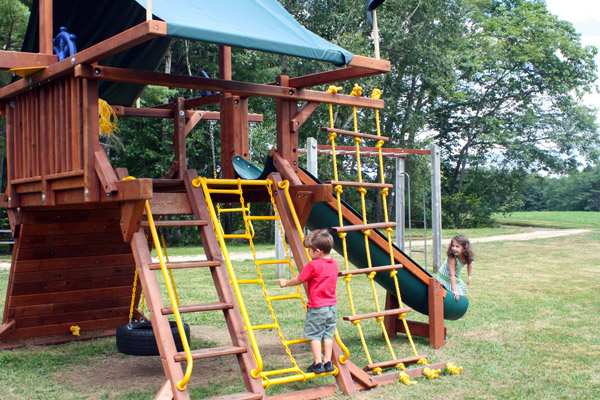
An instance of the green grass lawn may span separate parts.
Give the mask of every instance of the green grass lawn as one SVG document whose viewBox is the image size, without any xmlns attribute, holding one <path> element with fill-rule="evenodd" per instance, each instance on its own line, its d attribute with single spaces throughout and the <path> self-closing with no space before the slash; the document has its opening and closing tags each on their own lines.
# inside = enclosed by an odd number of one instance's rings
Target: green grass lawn
<svg viewBox="0 0 600 400">
<path fill-rule="evenodd" d="M 548 227 L 553 228 L 600 228 L 600 212 L 552 211 L 537 211 L 535 212 L 514 212 L 506 215 L 498 214 L 494 216 L 497 222 L 501 224 L 528 226 Z"/>
<path fill-rule="evenodd" d="M 418 385 L 387 384 L 357 395 L 356 399 L 593 399 L 600 398 L 600 303 L 598 299 L 600 228 L 582 234 L 528 241 L 503 241 L 475 243 L 476 259 L 474 264 L 473 283 L 469 290 L 470 309 L 461 320 L 446 322 L 447 337 L 445 346 L 436 351 L 428 347 L 428 339 L 414 338 L 418 354 L 427 354 L 431 363 L 449 361 L 465 368 L 459 376 L 441 376 L 434 380 L 417 378 Z M 49 347 L 31 347 L 0 352 L 0 381 L 2 385 L 1 400 L 108 399 L 152 399 L 164 381 L 158 357 L 136 357 L 120 355 L 116 350 L 113 338 Z M 191 386 L 193 399 L 238 391 L 240 379 L 235 360 L 226 358 L 208 361 L 196 361 Z M 186 321 L 192 325 L 193 346 L 226 344 L 226 329 L 221 315 L 215 312 L 188 316 Z M 176 272 L 175 278 L 182 304 L 213 301 L 215 294 L 208 275 L 198 275 L 195 271 L 185 270 Z M 366 358 L 354 326 L 340 318 L 349 313 L 346 290 L 340 281 L 339 290 L 339 332 L 351 352 L 351 359 L 359 365 L 365 364 Z M 269 368 L 290 366 L 275 334 L 259 334 L 266 364 Z M 304 315 L 295 304 L 276 309 L 279 320 L 291 337 L 301 336 Z M 258 321 L 269 320 L 261 290 L 244 289 L 251 315 Z M 373 357 L 386 357 L 386 349 L 377 326 L 365 324 L 365 331 Z M 330 376 L 307 382 L 274 386 L 266 392 L 270 395 L 336 382 Z M 358 306 L 367 307 L 372 301 L 368 282 L 355 277 L 352 283 Z M 412 351 L 405 335 L 401 335 L 392 343 L 398 358 L 412 356 Z M 310 365 L 311 355 L 307 345 L 293 345 L 292 350 L 300 366 Z M 270 294 L 280 294 L 281 290 L 273 281 L 273 273 L 263 266 Z M 8 270 L 0 270 L 0 306 L 3 305 L 8 276 Z M 239 277 L 251 274 L 254 268 L 251 262 L 237 263 Z M 426 322 L 426 316 L 412 313 L 409 318 Z M 482 232 L 460 231 L 473 238 Z M 383 299 L 384 291 L 377 289 L 379 298 Z M 490 229 L 483 236 L 496 235 Z M 342 400 L 343 394 L 339 393 L 333 397 Z"/>
</svg>

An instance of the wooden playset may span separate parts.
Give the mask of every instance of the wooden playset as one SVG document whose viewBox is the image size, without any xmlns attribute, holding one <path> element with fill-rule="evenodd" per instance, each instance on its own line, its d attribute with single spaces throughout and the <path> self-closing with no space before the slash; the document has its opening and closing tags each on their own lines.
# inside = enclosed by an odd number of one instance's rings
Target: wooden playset
<svg viewBox="0 0 600 400">
<path fill-rule="evenodd" d="M 55 55 L 57 19 L 66 14 L 63 1 L 41 0 L 33 7 L 31 28 L 38 36 L 29 39 L 38 52 L 0 52 L 0 67 L 24 77 L 0 89 L 0 113 L 6 121 L 7 187 L 3 196 L 15 242 L 0 335 L 0 348 L 12 348 L 26 343 L 49 344 L 114 335 L 117 327 L 127 323 L 131 301 L 137 306 L 143 291 L 166 380 L 156 399 L 190 399 L 188 385 L 195 363 L 211 357 L 236 356 L 247 391 L 231 397 L 238 399 L 265 399 L 268 386 L 312 379 L 316 374 L 304 372 L 295 360 L 289 347 L 306 340 L 286 338 L 271 305 L 287 299 L 305 307 L 302 292 L 283 295 L 268 292 L 260 270 L 276 263 L 286 263 L 294 274 L 309 261 L 302 243 L 302 228 L 330 227 L 336 234 L 336 248 L 346 261 L 340 273 L 352 300 L 351 277 L 366 276 L 373 288 L 374 309 L 367 313 L 354 312 L 342 318 L 354 324 L 364 344 L 360 321 L 371 320 L 380 325 L 391 355 L 388 360 L 375 362 L 364 345 L 368 366 L 356 366 L 339 336 L 334 348 L 335 382 L 346 395 L 383 383 L 434 372 L 439 365 L 383 374 L 381 370 L 415 362 L 426 363 L 416 350 L 410 334 L 428 337 L 432 348 L 442 347 L 445 337 L 444 319 L 461 318 L 469 303 L 445 303 L 445 290 L 424 270 L 391 243 L 391 233 L 395 224 L 387 220 L 373 223 L 365 219 L 365 190 L 382 190 L 383 202 L 393 185 L 383 182 L 366 182 L 360 171 L 361 141 L 375 141 L 379 153 L 387 137 L 335 128 L 332 117 L 328 128 L 335 166 L 335 138 L 347 134 L 355 139 L 359 168 L 357 182 L 334 180 L 323 184 L 298 166 L 298 130 L 320 104 L 369 109 L 378 112 L 385 105 L 378 95 L 340 94 L 335 86 L 324 92 L 313 88 L 388 72 L 391 67 L 388 61 L 353 55 L 319 38 L 322 42 L 264 44 L 265 38 L 229 37 L 226 26 L 219 32 L 210 31 L 211 12 L 233 13 L 259 18 L 249 30 L 275 23 L 267 18 L 271 13 L 288 22 L 292 19 L 276 1 L 225 1 L 232 7 L 214 7 L 195 0 L 203 16 L 201 27 L 185 23 L 195 20 L 193 10 L 180 9 L 189 1 L 151 1 L 97 2 L 92 6 L 73 7 L 73 13 L 99 13 L 120 7 L 130 7 L 126 26 L 112 26 L 119 31 L 87 39 L 84 33 L 76 31 L 78 50 L 69 45 L 61 56 Z M 172 119 L 174 160 L 169 175 L 162 179 L 131 178 L 125 168 L 113 168 L 99 141 L 99 97 L 104 97 L 120 117 Z M 160 53 L 169 37 L 181 37 L 219 44 L 220 79 L 176 75 L 142 70 L 127 63 L 131 54 Z M 232 81 L 231 45 L 345 64 L 340 68 L 298 77 L 279 76 L 270 84 Z M 196 124 L 210 119 L 221 122 L 221 179 L 201 178 L 187 166 L 185 138 Z M 170 318 L 182 329 L 181 313 L 222 312 L 232 341 L 228 346 L 192 350 L 182 334 L 184 351 L 176 351 Z M 249 164 L 248 122 L 261 120 L 263 116 L 249 113 L 248 98 L 258 96 L 276 98 L 277 143 L 270 155 L 271 164 L 262 171 Z M 196 226 L 207 258 L 199 261 L 170 262 L 163 256 L 157 226 Z M 207 304 L 179 304 L 170 273 L 183 267 L 210 271 L 218 299 Z M 137 93 L 144 84 L 212 91 L 211 95 L 188 99 L 179 97 L 157 108 L 134 108 L 111 100 L 122 90 Z M 252 221 L 272 219 L 283 228 L 290 251 L 285 260 L 259 260 L 254 250 Z M 288 369 L 266 370 L 254 332 L 269 329 L 277 330 L 292 364 Z M 229 238 L 247 239 L 256 262 L 257 277 L 239 279 L 226 247 Z M 257 325 L 245 307 L 242 285 L 262 285 L 273 323 Z M 220 212 L 242 213 L 246 231 L 241 234 L 225 233 L 219 221 Z M 399 332 L 406 333 L 415 355 L 398 359 L 390 342 Z M 360 190 L 363 208 L 358 214 L 342 202 L 343 186 Z M 316 398 L 335 392 L 336 385 L 287 394 L 285 398 Z M 275 216 L 252 216 L 246 202 L 271 202 Z M 412 310 L 403 302 L 429 316 L 429 324 L 407 321 L 405 315 Z M 296 23 L 291 33 L 278 24 L 282 36 L 292 38 L 312 34 Z M 389 290 L 384 307 L 378 305 L 375 282 Z M 162 273 L 170 299 L 162 297 L 157 273 Z M 154 243 L 160 262 L 152 260 L 148 242 Z M 159 216 L 193 216 L 184 220 L 160 220 Z M 236 203 L 239 207 L 227 209 L 214 206 L 218 203 Z M 143 314 L 135 308 L 130 316 L 138 321 Z M 201 110 L 216 103 L 219 112 Z"/>
</svg>

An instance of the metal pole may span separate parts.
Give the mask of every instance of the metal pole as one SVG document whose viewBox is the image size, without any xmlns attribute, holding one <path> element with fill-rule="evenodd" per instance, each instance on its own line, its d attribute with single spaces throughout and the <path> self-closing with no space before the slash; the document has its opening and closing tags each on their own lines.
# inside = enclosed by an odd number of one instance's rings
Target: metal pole
<svg viewBox="0 0 600 400">
<path fill-rule="evenodd" d="M 431 156 L 431 200 L 432 222 L 433 262 L 432 260 L 434 274 L 438 272 L 442 262 L 442 229 L 441 206 L 441 181 L 440 152 L 439 147 L 432 143 L 430 150 Z"/>
<path fill-rule="evenodd" d="M 396 168 L 395 181 L 396 194 L 395 199 L 396 225 L 396 245 L 404 252 L 405 246 L 405 181 L 404 177 L 405 169 L 405 159 L 400 157 L 395 159 L 395 170 Z"/>
<path fill-rule="evenodd" d="M 148 21 L 152 20 L 152 0 L 146 0 L 146 20 Z"/>
<path fill-rule="evenodd" d="M 424 238 L 424 258 L 425 270 L 427 270 L 428 263 L 427 260 L 427 225 L 426 204 L 425 183 L 425 176 L 423 176 L 422 181 L 422 186 L 423 216 Z"/>
<path fill-rule="evenodd" d="M 317 159 L 318 151 L 317 152 L 318 147 L 318 143 L 316 139 L 317 138 L 309 137 L 307 139 L 307 147 L 306 145 L 307 153 L 307 169 L 314 177 L 318 177 L 318 163 Z"/>
</svg>

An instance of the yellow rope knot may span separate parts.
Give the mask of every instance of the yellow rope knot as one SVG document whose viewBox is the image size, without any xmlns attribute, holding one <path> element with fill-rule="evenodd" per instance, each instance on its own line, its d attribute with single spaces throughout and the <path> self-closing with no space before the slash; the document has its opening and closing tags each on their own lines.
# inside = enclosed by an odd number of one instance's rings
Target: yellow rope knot
<svg viewBox="0 0 600 400">
<path fill-rule="evenodd" d="M 371 231 L 372 230 L 368 229 L 363 231 L 363 235 L 366 237 L 369 237 L 371 232 Z"/>
<path fill-rule="evenodd" d="M 345 277 L 343 279 L 345 283 L 349 283 L 353 277 L 353 275 L 351 274 L 349 275 L 348 275 Z"/>
<path fill-rule="evenodd" d="M 389 188 L 382 188 L 381 191 L 381 195 L 384 196 L 388 196 L 389 192 Z"/>
<path fill-rule="evenodd" d="M 335 189 L 336 194 L 340 194 L 343 193 L 343 189 L 341 185 L 337 185 L 334 187 L 334 191 Z"/>
<path fill-rule="evenodd" d="M 382 92 L 380 89 L 376 88 L 374 88 L 370 96 L 371 98 L 376 99 L 380 99 Z"/>
<path fill-rule="evenodd" d="M 367 193 L 367 189 L 363 187 L 359 187 L 358 186 L 357 191 L 362 194 L 366 194 Z"/>
<path fill-rule="evenodd" d="M 376 274 L 376 272 L 372 272 L 368 274 L 368 279 L 373 280 Z"/>
<path fill-rule="evenodd" d="M 356 97 L 361 96 L 362 92 L 362 87 L 356 83 L 355 83 L 351 93 L 350 94 L 351 96 L 355 96 Z"/>
<path fill-rule="evenodd" d="M 337 133 L 336 132 L 332 132 L 332 134 L 331 132 L 328 138 L 328 140 L 332 142 L 336 139 L 337 135 Z"/>
<path fill-rule="evenodd" d="M 410 380 L 410 376 L 404 372 L 401 372 L 399 375 L 399 381 L 406 385 L 407 386 L 416 384 L 418 383 Z"/>
<path fill-rule="evenodd" d="M 70 332 L 75 336 L 79 337 L 80 335 L 80 329 L 82 329 L 78 326 L 74 325 L 70 327 Z"/>
<path fill-rule="evenodd" d="M 448 371 L 452 374 L 460 374 L 463 369 L 463 368 L 452 363 L 447 363 L 446 367 Z"/>
<path fill-rule="evenodd" d="M 381 149 L 382 145 L 383 147 L 384 141 L 382 140 L 378 140 L 377 145 L 376 143 L 376 148 Z"/>
<path fill-rule="evenodd" d="M 426 376 L 430 379 L 434 379 L 438 376 L 441 371 L 440 369 L 435 369 L 435 370 L 428 368 L 424 368 L 423 373 Z"/>
<path fill-rule="evenodd" d="M 326 91 L 326 93 L 331 93 L 336 94 L 343 89 L 343 87 L 339 87 L 334 85 L 330 85 Z"/>
<path fill-rule="evenodd" d="M 359 137 L 355 136 L 354 138 L 353 136 L 353 139 L 357 145 L 360 145 L 362 141 L 363 140 Z"/>
<path fill-rule="evenodd" d="M 383 316 L 380 316 L 376 317 L 376 322 L 381 323 L 383 320 Z"/>
<path fill-rule="evenodd" d="M 392 278 L 397 275 L 398 271 L 397 270 L 393 270 L 391 271 L 390 272 L 390 277 Z"/>
<path fill-rule="evenodd" d="M 401 362 L 402 363 L 399 363 L 395 365 L 395 369 L 404 370 L 406 370 L 406 368 L 405 364 Z"/>
<path fill-rule="evenodd" d="M 360 320 L 355 320 L 351 322 L 356 326 L 358 326 L 360 324 Z"/>
<path fill-rule="evenodd" d="M 347 232 L 340 232 L 339 231 L 338 236 L 342 239 L 346 238 L 347 234 Z"/>
<path fill-rule="evenodd" d="M 393 232 L 393 228 L 389 227 L 385 229 L 387 233 L 388 232 L 390 234 L 394 233 Z"/>
<path fill-rule="evenodd" d="M 376 367 L 378 368 L 373 369 L 373 373 L 377 375 L 381 375 L 382 373 L 382 368 Z"/>
<path fill-rule="evenodd" d="M 426 358 L 422 358 L 417 361 L 418 366 L 419 365 L 429 365 Z"/>
<path fill-rule="evenodd" d="M 399 320 L 400 319 L 404 319 L 405 318 L 407 314 L 406 313 L 402 313 L 398 315 Z"/>
</svg>

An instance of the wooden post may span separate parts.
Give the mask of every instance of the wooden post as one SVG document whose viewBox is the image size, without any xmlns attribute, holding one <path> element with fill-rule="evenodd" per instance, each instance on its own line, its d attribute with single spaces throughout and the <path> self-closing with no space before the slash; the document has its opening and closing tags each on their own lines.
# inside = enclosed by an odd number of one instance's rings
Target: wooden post
<svg viewBox="0 0 600 400">
<path fill-rule="evenodd" d="M 169 174 L 170 179 L 171 178 L 181 179 L 185 170 L 187 169 L 185 137 L 186 133 L 185 124 L 186 122 L 184 104 L 185 99 L 182 97 L 177 97 L 175 103 L 173 119 L 174 117 L 174 134 L 173 138 L 174 154 L 175 156 L 173 166 Z"/>
<path fill-rule="evenodd" d="M 441 284 L 433 277 L 431 277 L 428 288 L 429 316 L 429 331 L 430 347 L 437 349 L 441 348 L 444 344 L 445 340 L 444 317 L 443 290 Z"/>
<path fill-rule="evenodd" d="M 39 52 L 45 54 L 53 54 L 53 0 L 39 0 L 38 6 L 39 16 L 39 34 L 38 38 L 39 42 Z"/>
<path fill-rule="evenodd" d="M 292 167 L 294 171 L 298 171 L 298 134 L 297 130 L 292 130 L 290 124 L 291 118 L 297 114 L 297 102 L 283 99 L 276 99 L 277 126 L 277 151 Z M 289 86 L 289 76 L 282 75 L 277 77 L 276 81 L 278 86 Z"/>
</svg>

